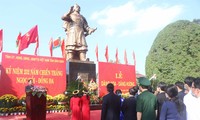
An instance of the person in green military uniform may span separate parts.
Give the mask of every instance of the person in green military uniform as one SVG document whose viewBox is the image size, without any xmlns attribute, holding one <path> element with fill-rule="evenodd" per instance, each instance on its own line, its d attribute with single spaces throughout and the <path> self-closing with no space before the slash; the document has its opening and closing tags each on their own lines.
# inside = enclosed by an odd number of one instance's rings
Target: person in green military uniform
<svg viewBox="0 0 200 120">
<path fill-rule="evenodd" d="M 137 120 L 156 120 L 157 104 L 156 96 L 152 93 L 148 91 L 148 87 L 152 84 L 150 82 L 147 78 L 143 77 L 139 77 L 141 78 L 138 78 L 139 88 L 140 92 L 141 92 L 139 96 L 137 98 L 136 108 L 137 114 Z"/>
</svg>

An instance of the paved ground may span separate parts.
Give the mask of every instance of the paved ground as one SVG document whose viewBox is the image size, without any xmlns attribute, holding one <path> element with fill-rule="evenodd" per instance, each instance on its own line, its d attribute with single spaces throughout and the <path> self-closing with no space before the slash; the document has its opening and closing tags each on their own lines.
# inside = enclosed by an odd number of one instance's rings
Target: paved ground
<svg viewBox="0 0 200 120">
<path fill-rule="evenodd" d="M 50 113 L 46 114 L 46 120 L 70 120 L 70 117 L 67 112 L 62 112 L 60 113 Z M 14 116 L 0 117 L 0 120 L 25 120 L 26 116 L 24 115 L 20 115 L 18 116 Z M 93 110 L 90 112 L 91 120 L 100 120 L 100 118 L 101 110 Z"/>
</svg>

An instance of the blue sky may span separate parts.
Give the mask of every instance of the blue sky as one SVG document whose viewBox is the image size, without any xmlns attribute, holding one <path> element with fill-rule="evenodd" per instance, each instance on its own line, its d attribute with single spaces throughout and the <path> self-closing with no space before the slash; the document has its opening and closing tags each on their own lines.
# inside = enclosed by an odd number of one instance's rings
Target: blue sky
<svg viewBox="0 0 200 120">
<path fill-rule="evenodd" d="M 57 37 L 66 38 L 64 30 L 62 27 L 63 23 L 61 17 L 64 13 L 68 12 L 70 7 L 76 3 L 81 6 L 81 13 L 87 20 L 89 26 L 93 28 L 97 27 L 97 31 L 85 39 L 87 39 L 88 49 L 87 56 L 92 61 L 96 61 L 95 48 L 98 43 L 99 51 L 99 61 L 106 62 L 105 55 L 104 57 L 106 45 L 108 45 L 109 53 L 109 59 L 115 60 L 115 56 L 116 48 L 118 48 L 119 59 L 122 64 L 124 64 L 124 51 L 126 49 L 128 61 L 130 65 L 134 65 L 132 54 L 134 50 L 136 58 L 136 70 L 145 75 L 145 61 L 149 51 L 158 33 L 167 25 L 178 20 L 189 20 L 191 21 L 196 18 L 200 18 L 200 14 L 198 13 L 200 10 L 200 0 L 33 0 L 0 0 L 0 29 L 3 29 L 3 51 L 6 52 L 17 53 L 17 49 L 15 43 L 18 33 L 21 32 L 24 34 L 30 30 L 33 26 L 38 25 L 39 39 L 39 49 L 38 56 L 50 56 L 49 47 L 48 43 L 52 36 L 55 40 Z M 20 53 L 24 54 L 34 55 L 35 44 L 32 44 Z M 58 48 L 53 51 L 54 57 L 61 57 L 61 50 Z"/>
</svg>

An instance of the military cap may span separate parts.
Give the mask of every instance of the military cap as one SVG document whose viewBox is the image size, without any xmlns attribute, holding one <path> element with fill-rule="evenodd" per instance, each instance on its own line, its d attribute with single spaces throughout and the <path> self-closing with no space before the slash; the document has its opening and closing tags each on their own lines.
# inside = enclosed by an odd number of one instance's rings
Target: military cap
<svg viewBox="0 0 200 120">
<path fill-rule="evenodd" d="M 139 85 L 148 86 L 152 85 L 151 84 L 150 80 L 148 80 L 148 79 L 144 77 L 140 77 L 139 79 L 138 77 L 138 81 Z"/>
</svg>

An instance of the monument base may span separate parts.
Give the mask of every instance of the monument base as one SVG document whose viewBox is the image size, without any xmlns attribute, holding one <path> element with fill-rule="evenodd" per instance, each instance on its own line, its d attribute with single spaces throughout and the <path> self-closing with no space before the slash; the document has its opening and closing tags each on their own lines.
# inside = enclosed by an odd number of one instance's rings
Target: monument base
<svg viewBox="0 0 200 120">
<path fill-rule="evenodd" d="M 87 83 L 92 79 L 95 81 L 96 81 L 96 64 L 92 61 L 84 61 L 74 60 L 70 60 L 68 61 L 67 62 L 67 85 L 70 85 L 70 82 L 76 80 L 80 80 Z"/>
</svg>

